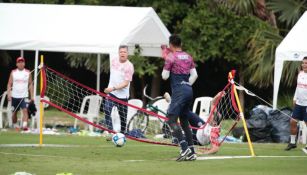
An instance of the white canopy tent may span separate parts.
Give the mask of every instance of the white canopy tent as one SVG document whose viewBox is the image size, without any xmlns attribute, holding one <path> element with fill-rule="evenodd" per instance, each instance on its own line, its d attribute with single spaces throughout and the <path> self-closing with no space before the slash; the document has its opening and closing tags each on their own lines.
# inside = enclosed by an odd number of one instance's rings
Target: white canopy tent
<svg viewBox="0 0 307 175">
<path fill-rule="evenodd" d="M 36 52 L 35 57 L 35 72 L 34 76 L 37 77 L 38 59 L 39 51 L 69 52 L 86 53 L 94 53 L 98 54 L 97 61 L 97 85 L 96 89 L 99 90 L 100 78 L 100 54 L 108 54 L 112 57 L 117 56 L 119 45 L 124 44 L 129 46 L 129 54 L 133 54 L 135 46 L 139 45 L 142 49 L 141 55 L 146 56 L 159 57 L 161 53 L 160 45 L 168 43 L 169 32 L 156 13 L 151 7 L 126 7 L 104 6 L 66 5 L 19 4 L 9 3 L 0 3 L 0 49 L 5 50 L 31 50 Z M 34 81 L 34 88 L 37 89 L 37 78 Z"/>
<path fill-rule="evenodd" d="M 32 50 L 36 51 L 36 68 L 38 60 L 38 51 L 74 52 L 85 53 L 110 54 L 110 57 L 118 52 L 118 45 L 125 44 L 129 46 L 129 53 L 132 54 L 137 43 L 142 49 L 142 55 L 160 57 L 160 45 L 168 43 L 169 32 L 153 9 L 150 7 L 123 7 L 101 6 L 62 5 L 19 4 L 0 3 L 0 49 L 7 50 Z"/>
<path fill-rule="evenodd" d="M 168 43 L 169 32 L 155 12 L 151 7 L 122 7 L 100 6 L 64 5 L 48 5 L 26 4 L 12 4 L 0 3 L 0 49 L 13 50 L 34 50 L 47 51 L 70 52 L 93 53 L 111 53 L 116 52 L 119 44 L 126 44 L 134 48 L 135 44 L 139 44 L 143 49 L 142 54 L 146 56 L 160 56 L 160 45 Z"/>
<path fill-rule="evenodd" d="M 307 56 L 307 10 L 301 17 L 291 30 L 276 49 L 275 58 L 274 82 L 273 103 L 273 107 L 276 108 L 277 106 L 278 93 L 280 81 L 282 73 L 283 65 L 284 61 L 300 61 L 304 58 L 303 57 Z"/>
</svg>

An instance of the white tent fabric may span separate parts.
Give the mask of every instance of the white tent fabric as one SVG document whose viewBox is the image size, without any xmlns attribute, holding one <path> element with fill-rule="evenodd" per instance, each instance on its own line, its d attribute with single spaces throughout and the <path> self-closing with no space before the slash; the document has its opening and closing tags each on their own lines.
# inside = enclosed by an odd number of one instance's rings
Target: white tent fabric
<svg viewBox="0 0 307 175">
<path fill-rule="evenodd" d="M 307 38 L 307 11 L 306 11 L 294 26 L 276 49 L 275 58 L 274 82 L 273 103 L 273 107 L 275 108 L 277 107 L 277 103 L 279 86 L 283 68 L 283 65 L 284 61 L 300 61 L 304 58 L 303 57 L 307 56 L 307 42 L 306 44 Z"/>
<path fill-rule="evenodd" d="M 136 44 L 141 45 L 143 56 L 160 56 L 160 45 L 168 43 L 169 32 L 153 9 L 150 7 L 125 7 L 103 6 L 66 5 L 19 4 L 0 3 L 0 49 L 9 50 L 31 50 L 48 51 L 69 52 L 92 53 L 103 53 L 107 54 L 117 52 L 119 44 L 125 44 L 129 46 L 131 55 Z"/>
<path fill-rule="evenodd" d="M 129 46 L 129 55 L 133 54 L 135 46 L 139 45 L 142 49 L 141 55 L 145 56 L 160 57 L 162 44 L 168 44 L 168 38 L 170 34 L 152 7 L 125 7 L 103 6 L 67 5 L 18 4 L 9 3 L 0 3 L 0 49 L 5 50 L 35 50 L 35 69 L 34 76 L 37 77 L 37 72 L 39 51 L 71 52 L 86 53 L 98 53 L 97 62 L 97 90 L 100 90 L 100 54 L 109 54 L 111 58 L 118 55 L 118 49 L 119 45 L 124 44 Z M 34 82 L 35 90 L 37 86 L 37 79 L 35 77 Z M 37 126 L 39 126 L 39 120 L 37 120 Z"/>
</svg>

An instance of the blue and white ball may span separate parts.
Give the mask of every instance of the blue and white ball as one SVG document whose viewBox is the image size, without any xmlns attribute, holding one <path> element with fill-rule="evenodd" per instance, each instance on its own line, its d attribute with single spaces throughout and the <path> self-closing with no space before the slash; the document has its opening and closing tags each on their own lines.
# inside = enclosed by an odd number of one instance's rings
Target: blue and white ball
<svg viewBox="0 0 307 175">
<path fill-rule="evenodd" d="M 124 134 L 120 133 L 117 133 L 112 136 L 112 142 L 116 145 L 114 146 L 120 147 L 124 146 L 126 142 L 126 138 Z"/>
</svg>

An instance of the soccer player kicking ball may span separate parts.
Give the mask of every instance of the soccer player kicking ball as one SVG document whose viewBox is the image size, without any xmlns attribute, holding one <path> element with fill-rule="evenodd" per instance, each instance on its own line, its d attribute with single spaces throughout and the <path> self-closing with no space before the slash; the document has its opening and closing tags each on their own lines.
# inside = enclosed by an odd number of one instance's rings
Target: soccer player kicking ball
<svg viewBox="0 0 307 175">
<path fill-rule="evenodd" d="M 169 77 L 170 79 L 172 95 L 171 98 L 171 103 L 169 107 L 167 116 L 169 120 L 168 121 L 173 137 L 177 138 L 181 149 L 180 154 L 176 161 L 191 160 L 196 160 L 196 154 L 194 150 L 192 137 L 192 133 L 189 126 L 188 116 L 180 114 L 189 112 L 189 107 L 192 103 L 193 99 L 193 92 L 192 85 L 197 78 L 197 74 L 194 62 L 192 57 L 181 49 L 181 40 L 179 36 L 175 35 L 171 35 L 169 38 L 170 49 L 164 47 L 162 51 L 162 57 L 164 58 L 165 62 L 162 74 L 162 78 L 166 81 Z M 186 140 L 183 136 L 182 129 L 186 137 Z M 179 117 L 180 121 L 180 126 L 177 122 Z"/>
<path fill-rule="evenodd" d="M 294 108 L 291 120 L 290 121 L 290 142 L 285 150 L 288 151 L 297 147 L 296 144 L 297 125 L 297 121 L 304 121 L 307 125 L 307 57 L 306 55 L 303 59 L 302 64 L 302 71 L 299 72 L 297 79 L 297 85 L 293 101 L 294 103 Z M 306 153 L 307 151 L 307 144 L 305 148 L 304 149 Z"/>
</svg>

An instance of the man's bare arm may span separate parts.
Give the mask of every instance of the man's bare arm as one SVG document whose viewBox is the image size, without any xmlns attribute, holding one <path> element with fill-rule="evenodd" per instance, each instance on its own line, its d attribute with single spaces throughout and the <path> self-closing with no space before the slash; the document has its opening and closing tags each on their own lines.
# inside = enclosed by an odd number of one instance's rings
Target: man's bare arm
<svg viewBox="0 0 307 175">
<path fill-rule="evenodd" d="M 7 88 L 7 97 L 10 102 L 11 100 L 11 92 L 13 80 L 12 73 L 11 73 L 8 81 Z"/>
<path fill-rule="evenodd" d="M 130 81 L 126 80 L 124 81 L 118 85 L 114 87 L 110 87 L 105 89 L 104 91 L 105 93 L 109 93 L 116 90 L 119 90 L 128 86 Z"/>
<path fill-rule="evenodd" d="M 34 93 L 33 82 L 31 74 L 30 74 L 29 79 L 29 83 L 28 87 L 29 85 L 30 96 L 31 100 L 34 100 Z"/>
</svg>

